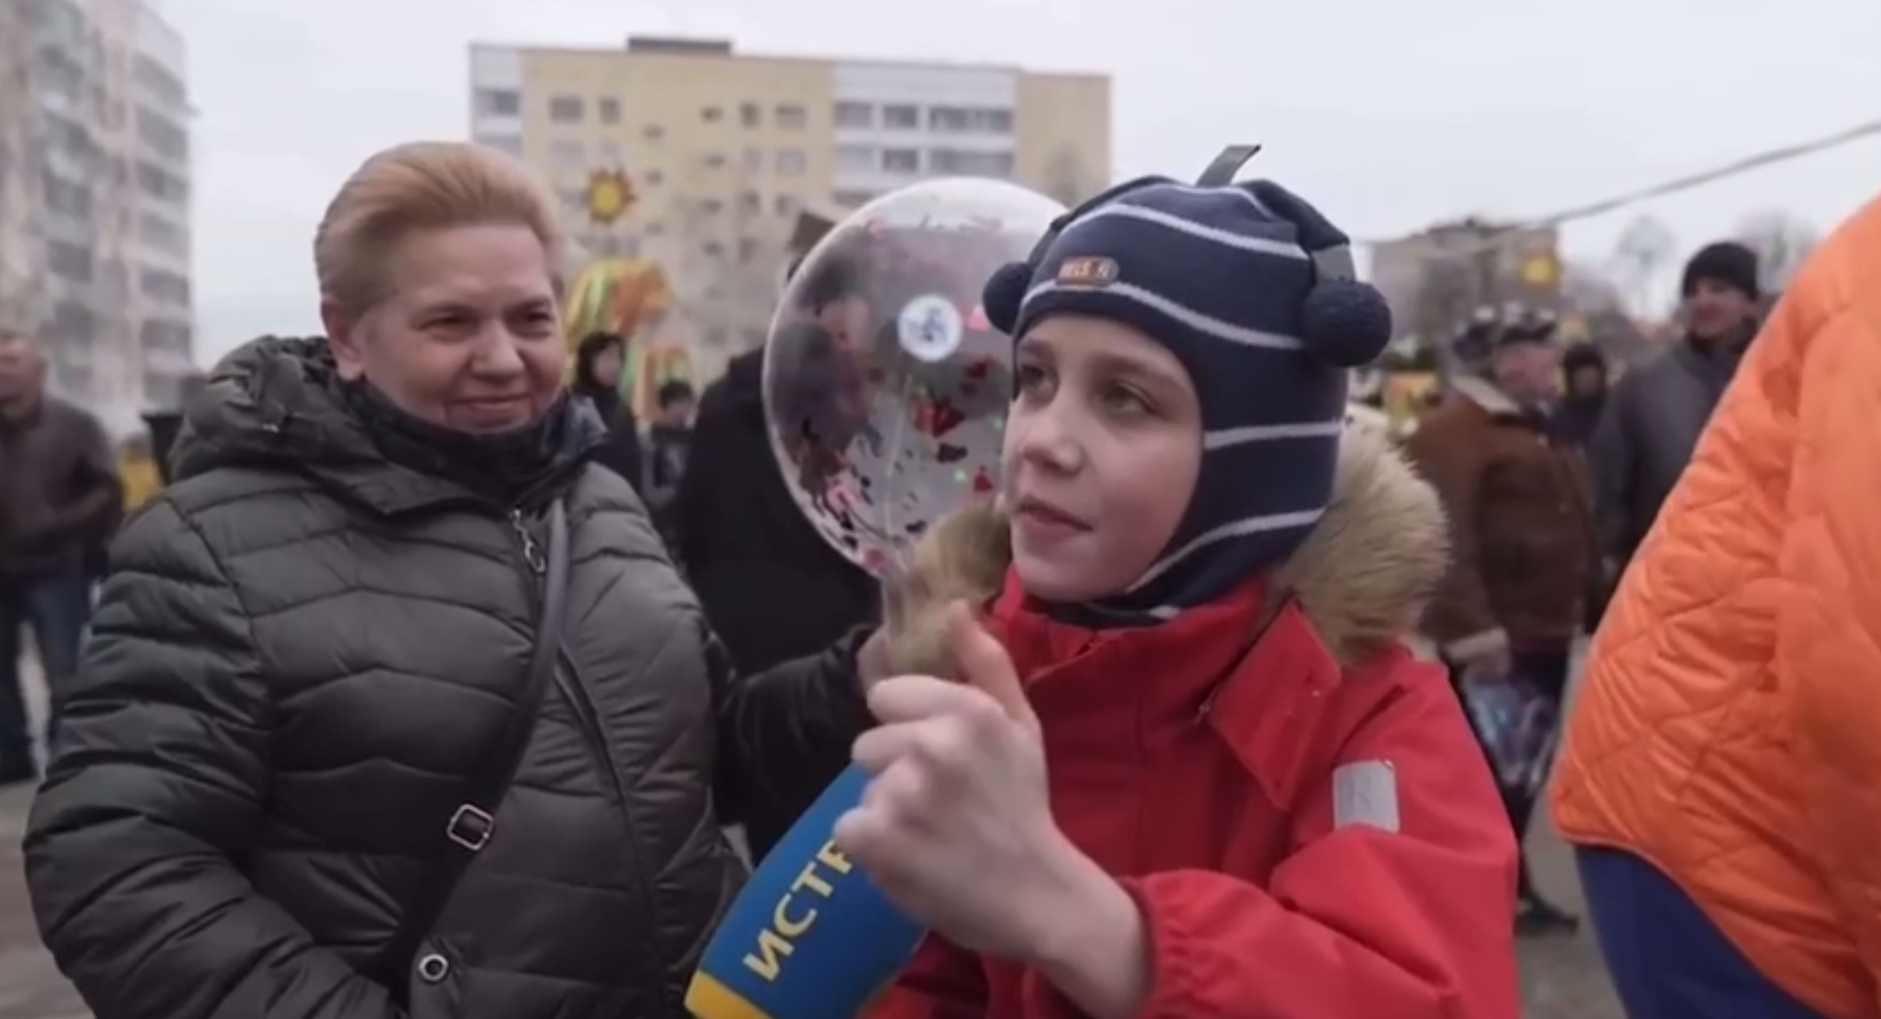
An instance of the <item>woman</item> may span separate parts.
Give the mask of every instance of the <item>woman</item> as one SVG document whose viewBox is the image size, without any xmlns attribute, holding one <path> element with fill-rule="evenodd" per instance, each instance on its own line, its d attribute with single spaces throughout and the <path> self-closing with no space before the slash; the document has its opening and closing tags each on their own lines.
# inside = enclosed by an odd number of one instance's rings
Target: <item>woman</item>
<svg viewBox="0 0 1881 1019">
<path fill-rule="evenodd" d="M 1440 668 L 1414 660 L 1403 641 L 1444 564 L 1444 524 L 1434 496 L 1372 430 L 1342 432 L 1346 368 L 1374 358 L 1391 330 L 1381 296 L 1351 279 L 1345 238 L 1306 203 L 1274 184 L 1193 188 L 1157 179 L 1126 184 L 1077 211 L 1031 262 L 1002 270 L 985 289 L 987 316 L 1016 340 L 1018 391 L 1005 432 L 1005 513 L 979 512 L 980 529 L 943 523 L 898 586 L 890 659 L 903 661 L 944 625 L 965 686 L 917 675 L 884 680 L 869 699 L 883 725 L 858 739 L 854 757 L 873 777 L 861 805 L 837 822 L 836 840 L 900 906 L 936 931 L 878 1008 L 880 1019 L 1049 1019 L 1199 1016 L 1287 1019 L 1516 1019 L 1520 1011 L 1511 922 L 1517 853 L 1486 767 Z M 978 572 L 961 566 L 998 552 L 1007 564 L 981 630 L 963 608 L 921 599 Z"/>
<path fill-rule="evenodd" d="M 637 418 L 618 390 L 625 356 L 625 344 L 621 337 L 605 333 L 591 333 L 577 345 L 571 389 L 591 404 L 606 430 L 606 439 L 594 453 L 593 461 L 614 471 L 638 491 L 644 488 L 644 456 Z"/>
<path fill-rule="evenodd" d="M 1554 819 L 1575 850 L 1591 916 L 1618 992 L 1632 1019 L 1876 1019 L 1881 1016 L 1881 742 L 1875 735 L 1881 709 L 1881 536 L 1874 516 L 1881 485 L 1881 428 L 1875 398 L 1881 384 L 1881 210 L 1878 199 L 1816 248 L 1758 335 L 1622 582 L 1589 656 L 1581 697 L 1570 720 L 1552 789 Z M 1739 297 L 1755 276 L 1741 273 Z"/>
<path fill-rule="evenodd" d="M 176 479 L 119 539 L 84 664 L 66 699 L 71 726 L 32 815 L 24 856 L 43 938 L 99 1019 L 243 1017 L 593 1019 L 676 1014 L 700 947 L 743 871 L 719 830 L 755 805 L 823 786 L 866 717 L 842 650 L 735 683 L 627 483 L 587 461 L 603 434 L 589 410 L 565 391 L 551 200 L 521 165 L 472 145 L 423 143 L 375 155 L 340 189 L 315 237 L 327 340 L 260 339 L 220 364 L 173 453 Z"/>
</svg>

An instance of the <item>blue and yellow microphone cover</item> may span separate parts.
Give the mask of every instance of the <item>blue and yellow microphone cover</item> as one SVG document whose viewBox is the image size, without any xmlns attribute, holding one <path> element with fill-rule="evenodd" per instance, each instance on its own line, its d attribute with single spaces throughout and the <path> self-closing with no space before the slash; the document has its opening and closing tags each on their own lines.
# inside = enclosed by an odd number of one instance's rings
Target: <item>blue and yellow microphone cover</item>
<svg viewBox="0 0 1881 1019">
<path fill-rule="evenodd" d="M 698 1019 L 851 1019 L 864 1011 L 906 965 L 927 931 L 900 913 L 862 870 L 833 845 L 833 827 L 842 814 L 859 804 L 869 776 L 853 764 L 834 781 L 769 854 L 731 906 L 707 948 L 687 993 L 686 1007 Z"/>
</svg>

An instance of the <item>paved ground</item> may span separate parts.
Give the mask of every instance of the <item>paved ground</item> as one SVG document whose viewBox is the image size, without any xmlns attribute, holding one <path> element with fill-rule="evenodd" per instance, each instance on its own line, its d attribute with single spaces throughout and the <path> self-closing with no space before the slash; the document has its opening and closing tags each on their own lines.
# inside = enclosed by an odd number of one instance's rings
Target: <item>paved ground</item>
<svg viewBox="0 0 1881 1019">
<path fill-rule="evenodd" d="M 22 885 L 21 866 L 17 850 L 31 796 L 26 791 L 0 791 L 0 1019 L 89 1019 L 78 997 L 59 976 L 45 952 L 39 946 Z M 1524 1019 L 1623 1019 L 1591 940 L 1585 936 L 1531 941 L 1522 944 L 1521 959 L 1528 1006 Z M 1580 899 L 1568 853 L 1550 828 L 1534 832 L 1529 844 L 1538 881 L 1561 903 L 1579 912 Z"/>
</svg>

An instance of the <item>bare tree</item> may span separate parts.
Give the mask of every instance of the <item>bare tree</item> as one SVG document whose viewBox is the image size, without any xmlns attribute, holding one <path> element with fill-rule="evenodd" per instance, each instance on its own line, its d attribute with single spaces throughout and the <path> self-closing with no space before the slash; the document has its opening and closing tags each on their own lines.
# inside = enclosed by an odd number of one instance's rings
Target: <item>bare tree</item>
<svg viewBox="0 0 1881 1019">
<path fill-rule="evenodd" d="M 1677 237 L 1664 222 L 1648 214 L 1636 218 L 1624 229 L 1609 260 L 1609 274 L 1629 307 L 1636 313 L 1643 313 L 1662 305 L 1660 276 L 1677 256 Z"/>
<path fill-rule="evenodd" d="M 1565 310 L 1586 316 L 1597 312 L 1622 311 L 1626 306 L 1626 297 L 1618 283 L 1605 271 L 1599 267 L 1583 261 L 1569 261 L 1563 268 L 1561 276 L 1561 295 Z"/>
<path fill-rule="evenodd" d="M 1779 292 L 1785 288 L 1820 240 L 1820 233 L 1810 222 L 1784 210 L 1772 209 L 1755 212 L 1741 220 L 1736 231 L 1736 238 L 1758 255 L 1760 284 L 1766 292 Z"/>
<path fill-rule="evenodd" d="M 1074 207 L 1096 193 L 1102 183 L 1091 180 L 1092 176 L 1074 149 L 1069 146 L 1061 146 L 1048 158 L 1042 190 L 1048 196 L 1068 207 Z"/>
</svg>

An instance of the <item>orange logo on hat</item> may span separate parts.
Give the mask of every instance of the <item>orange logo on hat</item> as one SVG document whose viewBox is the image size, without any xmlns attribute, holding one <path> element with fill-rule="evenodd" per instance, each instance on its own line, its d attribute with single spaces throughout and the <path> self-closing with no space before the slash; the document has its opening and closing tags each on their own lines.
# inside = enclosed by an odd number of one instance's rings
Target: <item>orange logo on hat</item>
<svg viewBox="0 0 1881 1019">
<path fill-rule="evenodd" d="M 1059 266 L 1055 281 L 1061 285 L 1071 287 L 1102 288 L 1114 283 L 1120 275 L 1120 269 L 1115 260 L 1105 257 L 1088 256 L 1068 259 Z"/>
</svg>

